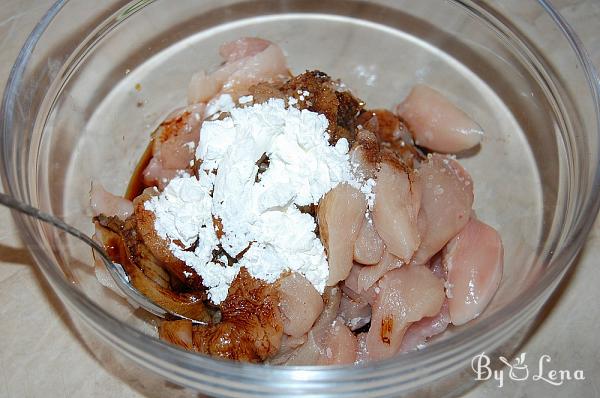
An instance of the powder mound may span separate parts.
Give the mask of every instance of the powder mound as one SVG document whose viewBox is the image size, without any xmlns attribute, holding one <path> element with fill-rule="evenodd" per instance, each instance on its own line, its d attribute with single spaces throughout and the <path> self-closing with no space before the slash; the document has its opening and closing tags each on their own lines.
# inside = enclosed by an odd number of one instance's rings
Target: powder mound
<svg viewBox="0 0 600 398">
<path fill-rule="evenodd" d="M 168 241 L 173 254 L 195 270 L 202 279 L 212 301 L 217 304 L 224 300 L 232 282 L 242 266 L 254 277 L 267 282 L 275 282 L 283 272 L 294 271 L 304 275 L 322 294 L 329 274 L 329 270 L 324 248 L 316 233 L 316 223 L 311 215 L 301 212 L 300 208 L 317 204 L 323 195 L 342 182 L 355 183 L 349 157 L 349 142 L 344 138 L 338 139 L 334 145 L 330 144 L 329 121 L 325 115 L 288 105 L 284 99 L 272 98 L 265 102 L 227 110 L 229 115 L 218 120 L 204 121 L 200 133 L 201 139 L 196 151 L 196 158 L 200 163 L 198 178 L 186 175 L 174 178 L 161 194 L 148 202 L 145 207 L 156 214 L 155 226 L 159 235 Z"/>
</svg>

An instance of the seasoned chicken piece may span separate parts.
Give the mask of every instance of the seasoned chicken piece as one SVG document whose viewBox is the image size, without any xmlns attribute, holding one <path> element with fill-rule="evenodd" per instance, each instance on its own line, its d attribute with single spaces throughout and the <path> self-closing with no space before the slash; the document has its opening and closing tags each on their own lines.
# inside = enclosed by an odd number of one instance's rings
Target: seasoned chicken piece
<svg viewBox="0 0 600 398">
<path fill-rule="evenodd" d="M 142 294 L 161 307 L 188 318 L 203 322 L 211 322 L 212 314 L 204 304 L 206 297 L 204 290 L 187 293 L 177 293 L 173 291 L 168 273 L 163 269 L 161 264 L 145 245 L 137 234 L 133 217 L 123 221 L 115 217 L 106 217 L 102 215 L 96 218 L 96 225 L 99 236 L 110 258 L 121 265 L 127 274 L 133 286 Z"/>
<path fill-rule="evenodd" d="M 401 132 L 402 124 L 396 115 L 385 109 L 373 109 L 375 110 L 370 110 L 362 114 L 359 120 L 363 126 L 365 128 L 375 133 L 381 141 L 385 142 L 392 143 L 402 140 Z"/>
<path fill-rule="evenodd" d="M 253 97 L 253 103 L 257 104 L 266 102 L 270 99 L 276 98 L 281 99 L 286 99 L 285 95 L 280 89 L 280 84 L 266 83 L 263 82 L 250 87 L 248 94 Z"/>
<path fill-rule="evenodd" d="M 351 145 L 354 140 L 358 117 L 363 110 L 362 106 L 363 102 L 356 98 L 346 91 L 339 91 L 337 86 L 326 73 L 318 71 L 308 71 L 293 78 L 284 84 L 281 89 L 287 96 L 291 96 L 298 100 L 298 108 L 305 109 L 325 115 L 329 122 L 330 142 L 333 144 L 341 138 L 346 138 Z M 308 96 L 303 94 L 307 92 Z"/>
<path fill-rule="evenodd" d="M 364 194 L 348 184 L 340 184 L 326 194 L 320 202 L 318 209 L 318 215 L 320 237 L 327 252 L 329 267 L 329 276 L 327 286 L 333 286 L 347 277 L 351 269 L 355 242 L 358 236 L 359 231 L 365 219 L 365 212 L 367 208 L 367 203 Z"/>
<path fill-rule="evenodd" d="M 193 325 L 193 346 L 198 352 L 229 359 L 251 362 L 261 362 L 276 354 L 279 350 L 283 333 L 283 324 L 278 306 L 279 300 L 279 294 L 276 287 L 254 278 L 243 267 L 230 287 L 228 296 L 221 304 L 221 319 L 219 323 L 207 326 Z"/>
<path fill-rule="evenodd" d="M 200 288 L 202 285 L 202 280 L 194 270 L 183 261 L 175 256 L 169 248 L 169 242 L 158 235 L 155 226 L 156 215 L 151 211 L 145 209 L 144 203 L 159 193 L 154 188 L 147 188 L 143 193 L 134 200 L 134 210 L 135 228 L 141 240 L 158 260 L 168 271 L 172 275 L 185 285 L 194 288 Z"/>
<path fill-rule="evenodd" d="M 433 154 L 419 170 L 422 189 L 421 204 L 419 217 L 425 220 L 425 226 L 421 238 L 421 243 L 412 260 L 416 264 L 425 264 L 433 255 L 441 250 L 451 238 L 455 236 L 468 222 L 474 198 L 473 189 L 473 183 L 470 176 L 457 161 L 443 155 Z"/>
<path fill-rule="evenodd" d="M 461 325 L 479 316 L 490 302 L 498 288 L 502 277 L 503 267 L 503 245 L 499 234 L 495 229 L 472 217 L 467 224 L 446 246 L 443 253 L 443 261 L 448 273 L 448 283 L 449 287 L 447 293 L 451 320 L 454 325 Z"/>
<path fill-rule="evenodd" d="M 457 153 L 471 148 L 479 144 L 483 135 L 483 129 L 467 115 L 453 104 L 439 92 L 425 85 L 417 85 L 411 91 L 408 96 L 397 108 L 397 113 L 408 126 L 414 137 L 416 144 L 437 152 L 450 153 Z"/>
<path fill-rule="evenodd" d="M 349 153 L 352 167 L 354 172 L 360 180 L 375 179 L 380 166 L 381 161 L 379 140 L 377 138 L 370 130 L 359 129 L 356 135 L 356 139 Z"/>
<path fill-rule="evenodd" d="M 381 147 L 392 151 L 400 158 L 403 163 L 412 168 L 416 167 L 417 163 L 424 159 L 424 155 L 414 146 L 414 142 L 407 127 L 398 117 L 388 110 L 382 109 L 376 109 L 363 112 L 358 119 L 358 123 L 364 128 L 374 133 L 380 142 Z"/>
<path fill-rule="evenodd" d="M 194 350 L 192 335 L 193 331 L 192 322 L 189 320 L 177 320 L 175 321 L 164 321 L 160 324 L 159 331 L 159 338 L 174 345 L 182 347 L 188 350 Z"/>
<path fill-rule="evenodd" d="M 199 141 L 200 127 L 204 118 L 205 104 L 195 104 L 181 110 L 176 111 L 167 118 L 152 134 L 152 157 L 143 172 L 145 186 L 156 186 L 163 189 L 172 178 L 182 171 L 192 174 L 193 165 L 195 160 L 195 149 Z"/>
<path fill-rule="evenodd" d="M 116 217 L 109 217 L 102 215 L 95 218 L 95 223 L 97 236 L 109 254 L 110 258 L 114 261 L 120 264 L 124 261 L 131 260 L 137 268 L 141 270 L 148 279 L 164 288 L 168 289 L 171 285 L 171 278 L 167 271 L 162 268 L 159 261 L 138 238 L 135 229 L 135 220 L 132 218 L 122 220 Z"/>
<path fill-rule="evenodd" d="M 129 217 L 133 212 L 133 206 L 132 202 L 122 197 L 112 194 L 105 189 L 99 182 L 93 181 L 91 185 L 90 198 L 90 204 L 92 211 L 94 217 L 104 214 L 106 216 L 115 216 L 123 220 Z"/>
</svg>

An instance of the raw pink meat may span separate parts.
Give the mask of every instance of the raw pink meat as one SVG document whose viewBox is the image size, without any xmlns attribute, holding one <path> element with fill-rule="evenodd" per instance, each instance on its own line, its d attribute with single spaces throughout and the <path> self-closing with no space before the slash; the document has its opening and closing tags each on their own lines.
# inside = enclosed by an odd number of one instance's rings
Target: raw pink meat
<svg viewBox="0 0 600 398">
<path fill-rule="evenodd" d="M 371 318 L 371 307 L 367 302 L 355 301 L 345 294 L 343 294 L 340 305 L 339 313 L 340 317 L 344 320 L 346 325 L 350 327 L 351 330 L 356 330 L 368 324 Z"/>
<path fill-rule="evenodd" d="M 193 166 L 195 159 L 195 149 L 199 142 L 200 128 L 204 118 L 205 104 L 194 104 L 172 113 L 158 128 L 153 134 L 152 149 L 152 157 L 148 165 L 143 172 L 144 181 L 146 185 L 157 185 L 161 190 L 181 171 L 189 171 Z"/>
<path fill-rule="evenodd" d="M 384 250 L 384 244 L 376 230 L 370 217 L 363 222 L 356 240 L 354 247 L 354 260 L 359 263 L 369 265 L 377 264 L 382 258 Z"/>
<path fill-rule="evenodd" d="M 402 267 L 403 263 L 399 258 L 386 251 L 378 264 L 370 266 L 364 266 L 360 268 L 357 283 L 358 292 L 368 291 L 384 274 L 393 269 Z"/>
<path fill-rule="evenodd" d="M 405 122 L 414 136 L 416 144 L 437 152 L 454 153 L 466 150 L 479 144 L 482 138 L 483 132 L 482 128 L 467 115 L 453 104 L 439 92 L 425 85 L 417 85 L 411 91 L 408 96 L 397 108 L 397 113 Z"/>
<path fill-rule="evenodd" d="M 451 320 L 454 325 L 461 325 L 479 316 L 492 299 L 499 286 L 502 277 L 503 267 L 503 245 L 499 234 L 495 229 L 472 217 L 467 225 L 448 243 L 443 253 L 443 261 L 447 269 L 449 289 L 447 293 Z"/>
<path fill-rule="evenodd" d="M 317 364 L 322 365 L 333 365 L 352 364 L 356 361 L 356 357 L 358 348 L 358 343 L 356 337 L 348 327 L 346 326 L 341 318 L 337 318 L 328 329 L 324 338 L 324 344 L 321 350 L 321 354 Z"/>
<path fill-rule="evenodd" d="M 445 331 L 450 323 L 450 317 L 447 300 L 446 302 L 445 300 L 440 311 L 436 316 L 424 318 L 412 324 L 407 330 L 402 341 L 399 352 L 408 352 L 422 347 L 426 343 L 428 339 Z"/>
<path fill-rule="evenodd" d="M 389 162 L 383 162 L 377 176 L 377 183 L 375 187 L 375 202 L 373 212 L 373 219 L 377 232 L 384 242 L 388 251 L 406 262 L 410 261 L 421 240 L 417 226 L 417 216 L 419 212 L 421 199 L 421 184 L 416 175 Z"/>
<path fill-rule="evenodd" d="M 95 216 L 102 214 L 108 216 L 116 216 L 121 219 L 124 220 L 133 214 L 133 203 L 130 201 L 107 191 L 105 189 L 100 182 L 92 181 L 90 195 L 90 203 L 93 214 Z"/>
<path fill-rule="evenodd" d="M 283 323 L 284 333 L 293 337 L 299 337 L 307 333 L 312 327 L 315 321 L 319 316 L 324 308 L 324 304 L 320 294 L 314 287 L 303 275 L 293 273 L 279 280 L 280 304 L 279 308 L 281 312 Z"/>
<path fill-rule="evenodd" d="M 425 222 L 421 243 L 412 260 L 416 264 L 425 264 L 432 256 L 443 248 L 449 240 L 457 234 L 468 222 L 474 198 L 472 181 L 469 175 L 457 161 L 443 155 L 433 154 L 429 159 L 419 170 L 422 189 L 420 216 L 424 216 Z"/>
<path fill-rule="evenodd" d="M 285 57 L 281 49 L 275 44 L 257 38 L 243 38 L 233 42 L 225 43 L 221 48 L 221 55 L 226 58 L 225 64 L 210 74 L 203 71 L 198 72 L 192 78 L 188 90 L 188 103 L 196 103 L 207 102 L 221 93 L 232 93 L 236 96 L 243 95 L 249 87 L 261 82 L 272 82 L 285 80 L 289 75 Z"/>
<path fill-rule="evenodd" d="M 320 237 L 327 251 L 329 266 L 329 277 L 326 285 L 332 286 L 345 279 L 348 275 L 353 263 L 354 246 L 360 229 L 365 219 L 364 215 L 367 208 L 367 204 L 364 194 L 355 188 L 347 184 L 340 184 L 326 194 L 320 202 L 317 213 L 319 224 Z"/>
<path fill-rule="evenodd" d="M 246 37 L 222 44 L 219 50 L 219 54 L 224 58 L 226 62 L 232 62 L 247 57 L 255 55 L 265 50 L 272 43 L 263 39 L 251 37 Z"/>
<path fill-rule="evenodd" d="M 372 308 L 372 317 L 370 329 L 367 338 L 367 348 L 369 359 L 373 360 L 384 359 L 392 356 L 398 352 L 407 328 L 413 323 L 418 321 L 425 317 L 435 316 L 440 310 L 444 301 L 444 283 L 431 272 L 429 268 L 422 266 L 408 265 L 398 269 L 392 270 L 382 277 L 378 284 L 380 291 Z"/>
</svg>

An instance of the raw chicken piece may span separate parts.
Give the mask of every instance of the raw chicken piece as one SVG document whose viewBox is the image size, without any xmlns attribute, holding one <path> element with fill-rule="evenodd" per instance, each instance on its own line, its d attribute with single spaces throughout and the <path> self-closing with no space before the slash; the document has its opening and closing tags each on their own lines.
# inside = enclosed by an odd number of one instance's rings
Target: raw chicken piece
<svg viewBox="0 0 600 398">
<path fill-rule="evenodd" d="M 369 361 L 369 355 L 367 347 L 367 341 L 368 333 L 364 332 L 357 335 L 357 352 L 355 364 L 363 364 Z"/>
<path fill-rule="evenodd" d="M 225 43 L 219 48 L 219 54 L 224 58 L 226 62 L 232 62 L 246 57 L 255 55 L 265 50 L 272 43 L 266 40 L 258 38 L 249 37 L 237 39 L 237 40 Z"/>
<path fill-rule="evenodd" d="M 482 128 L 463 112 L 437 91 L 425 85 L 417 85 L 411 91 L 408 96 L 397 108 L 397 113 L 406 123 L 414 136 L 416 144 L 437 152 L 454 153 L 466 150 L 479 144 L 482 138 L 483 132 Z"/>
<path fill-rule="evenodd" d="M 502 277 L 503 267 L 503 245 L 499 234 L 495 229 L 472 217 L 465 227 L 448 243 L 443 253 L 443 261 L 448 273 L 449 292 L 447 292 L 451 320 L 454 325 L 461 325 L 479 316 L 492 299 L 499 286 Z"/>
<path fill-rule="evenodd" d="M 447 280 L 447 271 L 444 265 L 442 260 L 442 256 L 441 252 L 432 257 L 429 263 L 429 266 L 434 275 L 441 279 L 445 281 Z"/>
<path fill-rule="evenodd" d="M 283 365 L 287 363 L 295 353 L 298 348 L 306 343 L 308 338 L 306 334 L 302 336 L 298 337 L 292 337 L 285 334 L 282 337 L 281 344 L 280 348 L 276 355 L 272 357 L 267 362 L 272 365 Z"/>
<path fill-rule="evenodd" d="M 352 364 L 356 361 L 356 357 L 358 348 L 358 343 L 356 338 L 350 329 L 346 326 L 341 318 L 337 318 L 331 325 L 328 330 L 324 339 L 324 345 L 321 349 L 322 354 L 317 363 L 320 365 L 333 365 Z"/>
<path fill-rule="evenodd" d="M 368 291 L 382 276 L 393 269 L 402 267 L 403 263 L 399 258 L 386 251 L 378 264 L 371 266 L 364 266 L 360 268 L 357 285 L 358 292 Z"/>
<path fill-rule="evenodd" d="M 213 74 L 207 74 L 205 70 L 200 70 L 193 75 L 188 86 L 188 104 L 201 103 L 206 103 L 218 94 L 221 89 L 223 83 L 224 77 L 218 80 Z"/>
<path fill-rule="evenodd" d="M 421 184 L 416 174 L 391 161 L 386 161 L 381 164 L 381 168 L 377 175 L 377 183 L 375 187 L 375 202 L 373 212 L 373 219 L 377 232 L 384 242 L 388 251 L 406 262 L 410 260 L 421 241 L 417 226 L 417 217 L 419 212 L 421 199 Z"/>
<path fill-rule="evenodd" d="M 420 216 L 424 216 L 425 220 L 421 243 L 411 262 L 417 264 L 425 264 L 432 256 L 443 248 L 447 242 L 459 232 L 468 222 L 474 198 L 472 181 L 469 175 L 457 161 L 443 155 L 433 154 L 419 170 L 422 189 Z"/>
<path fill-rule="evenodd" d="M 218 69 L 210 74 L 200 71 L 193 76 L 188 89 L 188 104 L 207 102 L 220 93 L 232 93 L 240 95 L 246 92 L 250 86 L 262 82 L 281 82 L 289 76 L 285 57 L 281 49 L 275 44 L 257 38 L 244 38 L 222 45 L 220 52 L 226 59 L 226 63 Z"/>
<path fill-rule="evenodd" d="M 285 57 L 281 49 L 276 45 L 271 43 L 267 48 L 257 54 L 248 56 L 239 60 L 233 62 L 233 64 L 240 62 L 237 68 L 228 78 L 223 87 L 224 92 L 246 91 L 248 87 L 261 82 L 282 82 L 290 76 Z"/>
<path fill-rule="evenodd" d="M 353 291 L 353 294 L 349 295 L 354 299 L 356 299 L 356 294 L 357 296 L 359 291 L 358 286 L 358 277 L 360 273 L 360 269 L 362 268 L 362 265 L 353 262 L 350 272 L 343 282 L 343 287 L 346 287 Z"/>
<path fill-rule="evenodd" d="M 319 223 L 320 237 L 327 251 L 329 266 L 329 277 L 327 283 L 328 287 L 335 285 L 340 281 L 346 279 L 351 269 L 355 242 L 362 224 L 365 219 L 364 215 L 367 208 L 367 204 L 364 194 L 353 187 L 345 183 L 337 186 L 326 194 L 320 202 L 317 215 Z"/>
<path fill-rule="evenodd" d="M 355 301 L 351 299 L 348 295 L 344 294 L 343 293 L 340 305 L 339 315 L 344 320 L 346 325 L 352 330 L 357 330 L 369 323 L 371 318 L 371 307 L 368 303 Z"/>
<path fill-rule="evenodd" d="M 375 134 L 371 131 L 362 129 L 357 132 L 355 141 L 349 155 L 353 170 L 359 179 L 364 180 L 371 178 L 376 178 L 376 174 L 379 167 L 380 160 L 379 149 L 379 142 Z"/>
<path fill-rule="evenodd" d="M 307 336 L 306 334 L 298 337 L 294 337 L 287 335 L 283 335 L 281 343 L 280 351 L 295 349 L 303 344 L 307 341 Z"/>
<path fill-rule="evenodd" d="M 323 299 L 325 306 L 314 325 L 312 331 L 321 330 L 332 324 L 338 315 L 342 296 L 342 291 L 339 287 L 335 286 L 336 287 L 327 287 L 324 292 Z"/>
<path fill-rule="evenodd" d="M 331 328 L 338 315 L 342 295 L 340 287 L 330 287 L 325 290 L 324 297 L 325 307 L 323 311 L 308 334 L 306 343 L 296 349 L 289 357 L 285 364 L 290 365 L 311 365 L 318 364 L 322 357 L 326 357 L 326 346 L 328 343 L 328 336 L 332 332 Z"/>
<path fill-rule="evenodd" d="M 294 350 L 288 357 L 288 359 L 282 364 L 289 365 L 299 366 L 312 365 L 316 365 L 319 361 L 320 357 L 325 354 L 322 349 L 324 342 L 324 333 L 317 335 L 312 331 L 308 333 L 306 342 L 302 345 Z"/>
<path fill-rule="evenodd" d="M 199 141 L 200 127 L 204 117 L 205 104 L 195 104 L 183 109 L 172 113 L 152 134 L 152 157 L 148 165 L 143 171 L 144 183 L 148 186 L 156 185 L 161 189 L 181 171 L 191 172 L 195 159 L 195 149 Z"/>
<path fill-rule="evenodd" d="M 182 111 L 176 113 L 165 121 L 153 134 L 153 153 L 159 160 L 165 169 L 186 169 L 190 168 L 190 161 L 195 160 L 195 149 L 199 142 L 200 128 L 204 118 L 204 114 L 206 106 L 203 104 L 195 104 L 189 106 Z"/>
<path fill-rule="evenodd" d="M 426 317 L 412 324 L 407 330 L 402 341 L 399 352 L 406 352 L 421 348 L 426 343 L 428 339 L 445 331 L 450 323 L 450 317 L 447 300 L 446 302 L 445 300 L 439 313 L 433 317 Z"/>
<path fill-rule="evenodd" d="M 354 246 L 354 260 L 359 263 L 369 265 L 377 264 L 381 260 L 384 250 L 384 244 L 374 227 L 371 217 L 370 217 L 364 221 L 359 231 L 357 239 Z"/>
<path fill-rule="evenodd" d="M 380 292 L 372 309 L 373 311 L 370 329 L 367 338 L 367 349 L 370 360 L 384 359 L 393 356 L 399 350 L 404 334 L 409 326 L 425 317 L 435 316 L 441 309 L 444 299 L 444 282 L 438 278 L 426 267 L 410 265 L 389 272 L 381 278 L 378 284 Z"/>
<path fill-rule="evenodd" d="M 93 215 L 95 217 L 103 214 L 109 217 L 114 215 L 122 220 L 124 220 L 132 214 L 134 209 L 132 202 L 119 196 L 110 193 L 98 182 L 92 180 L 90 195 L 90 203 Z"/>
<path fill-rule="evenodd" d="M 280 295 L 280 309 L 283 321 L 284 333 L 293 337 L 299 337 L 307 333 L 312 327 L 315 321 L 321 313 L 324 307 L 323 301 L 320 294 L 306 278 L 300 274 L 293 273 L 279 280 L 278 287 Z"/>
<path fill-rule="evenodd" d="M 360 303 L 374 304 L 377 294 L 375 291 L 377 288 L 376 284 L 370 287 L 367 291 L 359 290 L 359 278 L 361 270 L 364 266 L 354 263 L 348 276 L 344 281 L 342 285 L 343 291 L 353 300 Z"/>
<path fill-rule="evenodd" d="M 146 167 L 143 171 L 143 178 L 145 186 L 155 186 L 162 191 L 167 186 L 170 181 L 178 175 L 179 171 L 175 169 L 167 169 L 163 167 L 158 158 L 152 158 Z"/>
<path fill-rule="evenodd" d="M 346 326 L 341 318 L 338 318 L 325 328 L 320 330 L 311 331 L 308 335 L 306 343 L 299 348 L 295 352 L 286 363 L 288 365 L 322 365 L 345 364 L 351 364 L 355 362 L 358 348 L 357 340 L 351 330 Z"/>
</svg>

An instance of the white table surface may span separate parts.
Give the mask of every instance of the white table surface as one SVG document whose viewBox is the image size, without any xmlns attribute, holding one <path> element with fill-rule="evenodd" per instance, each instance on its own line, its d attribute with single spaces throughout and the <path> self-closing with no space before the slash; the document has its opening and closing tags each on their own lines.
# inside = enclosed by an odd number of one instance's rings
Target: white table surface
<svg viewBox="0 0 600 398">
<path fill-rule="evenodd" d="M 149 395 L 138 383 L 127 383 L 103 368 L 84 347 L 70 328 L 65 310 L 36 268 L 22 241 L 18 238 L 10 211 L 0 207 L 0 397 L 141 397 Z M 562 284 L 550 307 L 543 322 L 523 348 L 529 361 L 535 362 L 544 354 L 550 355 L 553 361 L 547 368 L 575 370 L 582 369 L 586 380 L 565 382 L 562 386 L 556 387 L 542 381 L 517 382 L 507 379 L 503 387 L 498 389 L 496 381 L 482 383 L 468 394 L 468 398 L 481 397 L 600 397 L 600 316 L 600 222 L 597 221 L 575 267 Z M 52 2 L 49 0 L 0 0 L 0 85 L 3 89 L 13 62 L 26 37 Z M 600 66 L 600 0 L 554 0 L 555 4 L 575 29 L 586 46 L 596 66 Z"/>
</svg>

